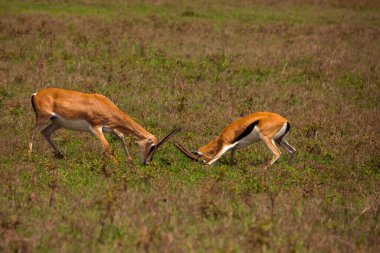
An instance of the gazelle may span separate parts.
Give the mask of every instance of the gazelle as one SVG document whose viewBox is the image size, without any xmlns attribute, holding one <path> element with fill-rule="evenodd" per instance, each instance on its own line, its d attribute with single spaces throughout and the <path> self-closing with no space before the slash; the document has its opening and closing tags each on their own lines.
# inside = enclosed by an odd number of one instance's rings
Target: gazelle
<svg viewBox="0 0 380 253">
<path fill-rule="evenodd" d="M 51 135 L 57 130 L 63 127 L 71 130 L 92 132 L 99 140 L 114 162 L 117 163 L 109 144 L 105 138 L 103 133 L 112 133 L 120 140 L 123 150 L 130 161 L 132 159 L 127 150 L 123 134 L 127 134 L 135 137 L 142 155 L 142 163 L 147 164 L 150 162 L 155 151 L 180 129 L 176 129 L 159 142 L 156 137 L 139 125 L 106 97 L 99 94 L 89 94 L 57 88 L 46 88 L 34 93 L 31 98 L 31 102 L 36 115 L 36 123 L 30 132 L 29 149 L 29 156 L 32 152 L 32 145 L 35 134 L 50 119 L 52 123 L 41 131 L 42 134 L 54 150 L 56 157 L 60 158 L 64 157 L 51 139 Z"/>
<path fill-rule="evenodd" d="M 276 147 L 276 143 L 278 144 L 292 154 L 296 151 L 292 146 L 288 144 L 284 138 L 290 128 L 289 121 L 277 114 L 269 112 L 257 112 L 238 119 L 233 122 L 226 127 L 219 136 L 206 145 L 199 148 L 198 151 L 189 152 L 180 144 L 176 142 L 174 144 L 179 150 L 189 158 L 196 161 L 201 161 L 208 165 L 215 163 L 223 154 L 230 150 L 231 150 L 231 163 L 234 163 L 234 154 L 236 149 L 242 148 L 248 145 L 259 141 L 263 141 L 273 154 L 273 157 L 269 163 L 271 165 L 279 158 L 281 154 L 280 150 Z"/>
</svg>

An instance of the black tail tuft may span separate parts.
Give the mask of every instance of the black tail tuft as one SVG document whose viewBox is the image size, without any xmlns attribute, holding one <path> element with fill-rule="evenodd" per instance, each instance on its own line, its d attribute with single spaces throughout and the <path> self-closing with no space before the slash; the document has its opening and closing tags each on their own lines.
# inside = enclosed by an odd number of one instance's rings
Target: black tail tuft
<svg viewBox="0 0 380 253">
<path fill-rule="evenodd" d="M 32 95 L 31 100 L 31 102 L 34 112 L 37 113 L 36 110 L 34 102 L 34 96 L 36 95 Z"/>
<path fill-rule="evenodd" d="M 289 132 L 290 128 L 290 124 L 291 123 L 287 122 L 287 126 L 284 136 Z"/>
<path fill-rule="evenodd" d="M 286 129 L 283 135 L 278 138 L 279 142 L 280 141 L 286 136 L 290 129 L 290 125 L 288 121 L 286 124 L 287 124 Z"/>
</svg>

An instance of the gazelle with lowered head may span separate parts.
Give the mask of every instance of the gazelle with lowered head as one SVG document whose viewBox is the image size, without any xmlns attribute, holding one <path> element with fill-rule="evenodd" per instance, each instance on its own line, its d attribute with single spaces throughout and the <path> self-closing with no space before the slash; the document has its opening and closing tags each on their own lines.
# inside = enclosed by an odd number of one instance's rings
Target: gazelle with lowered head
<svg viewBox="0 0 380 253">
<path fill-rule="evenodd" d="M 196 161 L 201 161 L 206 164 L 210 165 L 217 161 L 223 154 L 230 150 L 231 150 L 231 162 L 234 163 L 234 154 L 236 149 L 242 148 L 250 144 L 260 141 L 264 142 L 274 155 L 268 165 L 272 165 L 280 157 L 281 153 L 275 144 L 278 144 L 290 153 L 294 154 L 295 150 L 284 138 L 290 128 L 288 120 L 277 114 L 269 112 L 257 112 L 238 119 L 231 123 L 223 130 L 221 134 L 205 146 L 200 147 L 198 151 L 189 152 L 180 144 L 176 142 L 174 144 L 179 150 L 189 158 Z"/>
<path fill-rule="evenodd" d="M 44 128 L 41 132 L 42 134 L 55 151 L 56 157 L 60 158 L 64 157 L 51 139 L 51 135 L 58 129 L 63 128 L 79 131 L 88 131 L 93 133 L 99 140 L 113 161 L 117 163 L 109 144 L 104 136 L 104 133 L 112 133 L 120 140 L 123 150 L 130 161 L 132 159 L 127 150 L 123 134 L 131 135 L 136 138 L 142 155 L 142 160 L 145 165 L 150 162 L 155 151 L 172 136 L 179 130 L 177 128 L 159 142 L 156 137 L 133 120 L 106 97 L 99 94 L 89 94 L 58 88 L 47 88 L 38 91 L 32 95 L 31 101 L 36 117 L 36 123 L 30 132 L 29 147 L 29 155 L 31 155 L 33 139 L 37 131 L 43 127 L 48 120 L 51 120 L 51 124 Z"/>
</svg>

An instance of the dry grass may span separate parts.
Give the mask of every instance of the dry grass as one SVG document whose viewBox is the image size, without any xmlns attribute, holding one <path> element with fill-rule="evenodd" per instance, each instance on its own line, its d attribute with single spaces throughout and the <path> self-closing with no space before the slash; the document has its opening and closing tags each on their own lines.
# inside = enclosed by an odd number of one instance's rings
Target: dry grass
<svg viewBox="0 0 380 253">
<path fill-rule="evenodd" d="M 55 1 L 49 4 L 39 1 L 0 1 L 0 147 L 0 252 L 56 252 L 249 252 L 253 250 L 267 252 L 378 252 L 380 243 L 380 210 L 379 99 L 380 15 L 377 1 L 279 1 L 241 1 L 153 1 L 124 3 L 120 1 Z M 274 111 L 288 118 L 293 126 L 288 140 L 299 152 L 291 165 L 286 154 L 267 172 L 260 165 L 269 154 L 263 145 L 257 144 L 237 153 L 238 166 L 231 168 L 226 157 L 217 166 L 205 167 L 187 160 L 169 144 L 158 152 L 152 164 L 146 167 L 140 165 L 136 146 L 131 138 L 129 142 L 136 161 L 128 165 L 116 139 L 109 138 L 118 158 L 123 162 L 120 166 L 109 164 L 98 143 L 90 134 L 60 131 L 53 136 L 66 156 L 65 160 L 54 160 L 51 149 L 40 135 L 35 142 L 35 151 L 31 161 L 26 159 L 27 138 L 34 119 L 29 96 L 38 88 L 52 86 L 105 94 L 136 120 L 159 137 L 180 125 L 183 130 L 176 138 L 193 150 L 210 140 L 235 118 L 256 111 Z"/>
</svg>

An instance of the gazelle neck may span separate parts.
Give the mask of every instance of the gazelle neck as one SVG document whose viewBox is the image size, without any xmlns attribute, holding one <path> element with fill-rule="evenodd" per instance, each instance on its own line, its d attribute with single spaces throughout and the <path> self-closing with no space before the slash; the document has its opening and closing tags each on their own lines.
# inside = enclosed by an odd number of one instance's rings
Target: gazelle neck
<svg viewBox="0 0 380 253">
<path fill-rule="evenodd" d="M 219 138 L 216 138 L 207 144 L 199 148 L 198 152 L 202 154 L 205 160 L 211 160 L 213 156 L 214 156 L 217 151 L 218 147 L 218 142 Z"/>
<path fill-rule="evenodd" d="M 149 132 L 148 131 L 125 114 L 123 114 L 118 127 L 122 132 L 128 135 L 131 135 L 137 138 L 138 141 L 147 139 L 151 139 L 156 145 L 157 141 L 157 140 L 155 136 Z"/>
</svg>

